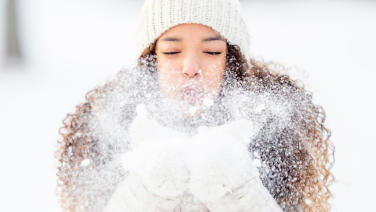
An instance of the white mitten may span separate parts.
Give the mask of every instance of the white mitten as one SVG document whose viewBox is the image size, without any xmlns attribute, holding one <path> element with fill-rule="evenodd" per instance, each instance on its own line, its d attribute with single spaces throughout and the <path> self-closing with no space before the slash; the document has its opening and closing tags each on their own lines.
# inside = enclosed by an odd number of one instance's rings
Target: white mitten
<svg viewBox="0 0 376 212">
<path fill-rule="evenodd" d="M 251 178 L 258 175 L 258 171 L 250 168 L 253 164 L 247 148 L 250 139 L 253 135 L 252 126 L 252 122 L 241 120 L 217 127 L 209 128 L 200 128 L 198 135 L 191 139 L 192 147 L 191 154 L 188 158 L 187 165 L 190 171 L 190 189 L 193 195 L 201 201 L 206 202 L 216 199 L 240 187 Z"/>
<path fill-rule="evenodd" d="M 179 203 L 181 198 L 188 187 L 188 171 L 184 162 L 183 146 L 188 139 L 186 135 L 161 126 L 155 121 L 147 120 L 146 111 L 144 107 L 138 105 L 137 109 L 138 115 L 130 127 L 131 146 L 132 150 L 126 153 L 122 157 L 123 167 L 130 172 L 129 176 L 119 185 L 106 207 L 106 211 L 141 211 L 139 212 L 150 211 L 154 212 L 161 211 L 172 211 Z"/>
<path fill-rule="evenodd" d="M 184 145 L 186 144 L 188 139 L 186 135 L 164 127 L 159 124 L 154 120 L 149 120 L 146 115 L 146 109 L 142 106 L 138 106 L 137 109 L 138 115 L 130 127 L 130 134 L 132 151 L 124 154 L 122 158 L 124 168 L 133 173 L 141 179 L 141 181 L 150 192 L 161 197 L 168 198 L 172 198 L 181 197 L 188 186 L 188 171 L 185 165 Z"/>
<path fill-rule="evenodd" d="M 248 145 L 253 135 L 252 122 L 241 120 L 217 127 L 211 128 L 201 128 L 198 135 L 193 139 L 196 151 L 191 155 L 188 166 L 191 171 L 190 188 L 193 195 L 204 203 L 211 212 L 226 212 L 230 211 L 239 212 L 283 212 L 274 199 L 263 185 L 259 177 L 259 173 L 256 167 L 252 164 L 252 160 L 248 151 Z"/>
</svg>

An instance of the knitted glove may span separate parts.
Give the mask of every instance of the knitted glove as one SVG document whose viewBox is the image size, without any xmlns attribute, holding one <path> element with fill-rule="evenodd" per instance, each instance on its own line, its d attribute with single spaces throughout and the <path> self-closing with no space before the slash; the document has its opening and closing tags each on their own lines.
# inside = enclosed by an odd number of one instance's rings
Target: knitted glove
<svg viewBox="0 0 376 212">
<path fill-rule="evenodd" d="M 252 160 L 248 151 L 248 144 L 253 134 L 252 123 L 248 121 L 240 120 L 222 126 L 211 128 L 201 128 L 198 135 L 192 139 L 193 143 L 200 147 L 190 156 L 187 164 L 190 171 L 190 189 L 193 195 L 205 204 L 211 212 L 246 211 L 282 211 L 273 198 L 262 184 L 257 168 L 252 164 Z"/>
<path fill-rule="evenodd" d="M 131 211 L 159 211 L 162 206 L 164 211 L 172 211 L 179 202 L 184 192 L 188 187 L 188 171 L 184 163 L 184 145 L 188 139 L 186 135 L 161 126 L 155 121 L 147 120 L 146 111 L 142 106 L 137 106 L 138 115 L 130 127 L 131 146 L 132 150 L 124 154 L 122 158 L 124 168 L 130 172 L 129 180 L 127 180 L 119 187 L 120 191 L 113 195 L 127 195 L 119 198 L 114 196 L 111 198 L 124 200 L 126 197 L 130 199 L 138 199 L 133 202 L 127 200 L 126 202 Z"/>
<path fill-rule="evenodd" d="M 242 120 L 220 126 L 211 128 L 200 128 L 198 135 L 191 139 L 192 147 L 191 154 L 188 158 L 187 165 L 190 171 L 190 189 L 193 195 L 201 201 L 206 202 L 223 196 L 228 192 L 230 192 L 241 186 L 255 174 L 249 169 L 243 167 L 251 167 L 252 161 L 247 149 L 247 144 L 252 134 L 252 122 Z"/>
</svg>

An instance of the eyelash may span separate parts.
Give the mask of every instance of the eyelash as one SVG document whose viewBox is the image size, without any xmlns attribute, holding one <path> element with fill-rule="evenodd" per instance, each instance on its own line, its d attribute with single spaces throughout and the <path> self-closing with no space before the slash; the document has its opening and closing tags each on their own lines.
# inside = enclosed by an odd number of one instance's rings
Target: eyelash
<svg viewBox="0 0 376 212">
<path fill-rule="evenodd" d="M 162 54 L 167 55 L 174 55 L 180 53 L 178 52 L 165 52 Z"/>
<path fill-rule="evenodd" d="M 222 54 L 222 52 L 203 52 L 211 55 L 218 55 Z M 165 52 L 162 54 L 167 55 L 174 55 L 179 53 L 181 52 Z"/>
<path fill-rule="evenodd" d="M 222 54 L 222 52 L 204 52 L 211 55 L 218 55 Z"/>
</svg>

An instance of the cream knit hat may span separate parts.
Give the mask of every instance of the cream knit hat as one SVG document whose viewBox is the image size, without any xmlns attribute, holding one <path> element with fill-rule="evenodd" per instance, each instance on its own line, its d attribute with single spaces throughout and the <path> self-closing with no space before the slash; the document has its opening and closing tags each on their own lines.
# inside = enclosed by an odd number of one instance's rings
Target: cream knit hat
<svg viewBox="0 0 376 212">
<path fill-rule="evenodd" d="M 239 46 L 242 53 L 249 59 L 250 53 L 249 54 L 250 43 L 250 37 L 247 26 L 244 21 L 241 6 L 238 0 L 145 0 L 136 34 L 138 51 L 139 57 L 142 53 L 142 52 L 158 39 L 160 35 L 169 29 L 177 25 L 182 24 L 193 23 L 205 25 L 210 27 L 215 31 L 226 39 L 229 44 Z"/>
</svg>

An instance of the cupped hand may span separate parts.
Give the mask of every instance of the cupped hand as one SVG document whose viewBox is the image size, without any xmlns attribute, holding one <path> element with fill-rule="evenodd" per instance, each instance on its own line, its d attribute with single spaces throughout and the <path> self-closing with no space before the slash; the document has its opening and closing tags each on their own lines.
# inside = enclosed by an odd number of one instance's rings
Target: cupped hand
<svg viewBox="0 0 376 212">
<path fill-rule="evenodd" d="M 146 115 L 146 110 L 142 107 L 137 108 L 138 115 L 130 127 L 131 146 L 132 150 L 123 155 L 122 159 L 124 168 L 139 177 L 146 188 L 152 193 L 161 197 L 168 198 L 172 198 L 181 197 L 188 188 L 188 181 L 189 173 L 184 161 L 185 155 L 184 146 L 189 138 L 186 135 L 162 126 L 155 121 L 149 120 Z"/>
<path fill-rule="evenodd" d="M 203 202 L 207 202 L 223 196 L 227 193 L 232 191 L 240 187 L 250 179 L 258 175 L 257 169 L 252 168 L 252 160 L 248 150 L 248 144 L 253 135 L 252 130 L 252 123 L 244 120 L 240 120 L 217 127 L 200 129 L 198 135 L 191 139 L 192 144 L 190 154 L 187 161 L 187 165 L 190 172 L 190 189 L 193 195 Z"/>
</svg>

